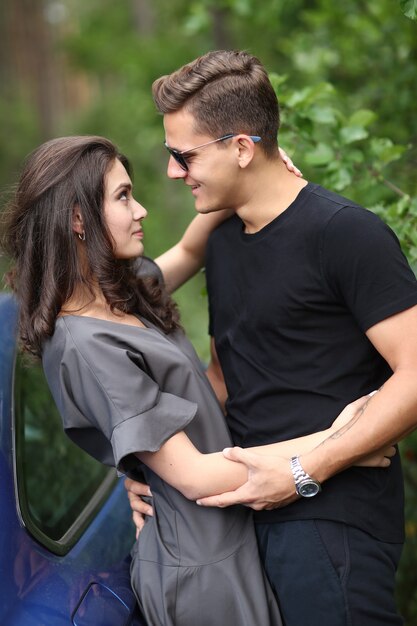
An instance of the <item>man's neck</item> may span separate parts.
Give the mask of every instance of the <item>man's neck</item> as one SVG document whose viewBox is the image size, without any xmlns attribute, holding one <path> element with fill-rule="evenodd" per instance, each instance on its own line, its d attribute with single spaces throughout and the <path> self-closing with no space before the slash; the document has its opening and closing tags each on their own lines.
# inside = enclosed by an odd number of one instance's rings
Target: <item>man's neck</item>
<svg viewBox="0 0 417 626">
<path fill-rule="evenodd" d="M 252 234 L 258 232 L 288 208 L 298 195 L 302 188 L 307 185 L 307 181 L 288 171 L 282 161 L 269 161 L 261 169 L 253 174 L 253 179 L 250 183 L 250 190 L 246 195 L 246 201 L 235 211 L 244 223 L 246 232 Z"/>
</svg>

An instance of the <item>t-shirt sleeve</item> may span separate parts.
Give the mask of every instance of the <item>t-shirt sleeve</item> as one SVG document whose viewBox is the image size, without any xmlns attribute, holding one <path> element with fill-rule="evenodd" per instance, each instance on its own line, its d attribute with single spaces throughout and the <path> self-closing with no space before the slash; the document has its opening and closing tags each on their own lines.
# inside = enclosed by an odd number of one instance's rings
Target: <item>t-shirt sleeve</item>
<svg viewBox="0 0 417 626">
<path fill-rule="evenodd" d="M 139 353 L 130 351 L 123 343 L 118 343 L 105 336 L 90 341 L 82 350 L 67 337 L 67 345 L 62 358 L 59 371 L 60 407 L 66 433 L 81 447 L 103 463 L 116 466 L 118 470 L 124 473 L 139 463 L 133 455 L 137 451 L 156 451 L 172 436 L 185 428 L 197 413 L 197 405 L 183 398 L 161 390 L 147 370 L 145 359 Z"/>
<path fill-rule="evenodd" d="M 417 284 L 415 276 L 407 261 L 394 232 L 377 216 L 371 212 L 360 207 L 347 206 L 337 212 L 329 222 L 324 233 L 321 252 L 322 268 L 329 285 L 338 298 L 342 298 L 353 314 L 364 332 L 378 322 L 417 304 Z"/>
</svg>

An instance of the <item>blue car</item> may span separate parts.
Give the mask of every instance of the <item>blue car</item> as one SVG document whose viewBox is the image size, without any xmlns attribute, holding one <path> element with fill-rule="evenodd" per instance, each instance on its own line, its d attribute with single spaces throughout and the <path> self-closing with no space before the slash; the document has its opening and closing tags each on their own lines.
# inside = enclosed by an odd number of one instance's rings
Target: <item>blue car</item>
<svg viewBox="0 0 417 626">
<path fill-rule="evenodd" d="M 129 504 L 122 482 L 116 478 L 115 471 L 96 462 L 73 445 L 63 432 L 60 419 L 43 376 L 41 365 L 17 354 L 16 337 L 17 307 L 12 295 L 0 294 L 0 584 L 0 625 L 8 626 L 146 626 L 139 614 L 130 585 L 129 566 L 129 553 L 135 539 Z"/>
</svg>

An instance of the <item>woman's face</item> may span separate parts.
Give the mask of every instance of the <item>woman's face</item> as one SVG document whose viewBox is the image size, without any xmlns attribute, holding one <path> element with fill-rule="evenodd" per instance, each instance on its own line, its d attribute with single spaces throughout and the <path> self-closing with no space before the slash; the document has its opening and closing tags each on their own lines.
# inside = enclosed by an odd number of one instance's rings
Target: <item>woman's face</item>
<svg viewBox="0 0 417 626">
<path fill-rule="evenodd" d="M 143 255 L 143 239 L 142 220 L 147 216 L 147 211 L 132 197 L 132 183 L 126 170 L 120 161 L 116 159 L 105 176 L 104 203 L 104 214 L 107 226 L 113 239 L 115 257 L 119 259 L 129 259 Z"/>
</svg>

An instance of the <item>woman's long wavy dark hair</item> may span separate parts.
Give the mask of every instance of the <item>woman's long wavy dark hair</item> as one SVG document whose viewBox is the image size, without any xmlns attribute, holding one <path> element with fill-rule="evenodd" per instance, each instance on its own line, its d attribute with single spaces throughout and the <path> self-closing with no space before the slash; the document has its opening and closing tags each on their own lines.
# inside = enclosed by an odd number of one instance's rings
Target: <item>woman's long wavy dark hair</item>
<svg viewBox="0 0 417 626">
<path fill-rule="evenodd" d="M 175 304 L 155 278 L 138 278 L 133 269 L 133 262 L 115 259 L 112 240 L 105 223 L 103 209 L 105 176 L 115 159 L 119 159 L 130 175 L 132 171 L 128 161 L 108 139 L 95 136 L 74 136 L 54 139 L 43 144 L 28 156 L 14 196 L 5 214 L 2 246 L 13 262 L 13 266 L 6 276 L 6 281 L 16 294 L 20 307 L 19 334 L 23 348 L 39 357 L 45 339 L 53 334 L 56 317 L 81 282 L 91 288 L 93 276 L 99 285 L 111 310 L 143 315 L 167 334 L 179 328 L 179 317 Z M 77 250 L 77 244 L 72 226 L 73 209 L 77 204 L 81 210 L 86 238 L 85 243 L 89 268 L 88 276 L 83 273 Z"/>
</svg>

